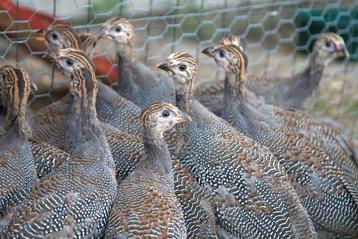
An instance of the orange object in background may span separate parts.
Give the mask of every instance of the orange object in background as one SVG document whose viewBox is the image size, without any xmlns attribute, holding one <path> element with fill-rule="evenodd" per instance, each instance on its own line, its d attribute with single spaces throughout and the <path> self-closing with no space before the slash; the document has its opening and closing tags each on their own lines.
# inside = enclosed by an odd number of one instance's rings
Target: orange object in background
<svg viewBox="0 0 358 239">
<path fill-rule="evenodd" d="M 61 24 L 70 25 L 69 21 L 54 18 L 45 13 L 35 12 L 31 9 L 27 7 L 21 6 L 17 7 L 15 3 L 10 0 L 0 0 L 0 10 L 6 10 L 0 13 L 0 31 L 31 30 L 38 30 L 42 29 L 45 30 L 52 24 Z M 117 69 L 112 61 L 104 57 L 93 57 L 93 61 L 96 66 L 96 75 L 103 75 L 107 76 L 109 81 L 113 82 L 117 80 Z M 39 52 L 46 51 L 46 47 L 44 39 L 34 38 L 28 37 L 31 32 L 22 32 L 24 33 L 12 34 L 7 34 L 10 39 L 19 38 L 28 38 L 28 44 L 23 44 L 25 49 L 30 52 Z M 13 24 L 13 19 L 24 21 L 28 21 L 25 23 Z"/>
<path fill-rule="evenodd" d="M 30 29 L 47 29 L 48 26 L 55 23 L 59 23 L 69 25 L 69 22 L 64 20 L 57 20 L 50 16 L 44 13 L 39 12 L 35 12 L 31 9 L 27 7 L 23 7 L 23 6 L 17 8 L 16 4 L 9 0 L 1 0 L 0 3 L 0 9 L 6 10 L 10 16 L 14 19 L 28 21 Z"/>
</svg>

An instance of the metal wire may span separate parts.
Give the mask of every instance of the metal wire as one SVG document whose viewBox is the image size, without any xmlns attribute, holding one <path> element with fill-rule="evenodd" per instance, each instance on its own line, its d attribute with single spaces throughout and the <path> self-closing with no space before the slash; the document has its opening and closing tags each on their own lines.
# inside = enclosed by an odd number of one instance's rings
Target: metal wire
<svg viewBox="0 0 358 239">
<path fill-rule="evenodd" d="M 333 117 L 346 127 L 350 133 L 358 139 L 358 81 L 355 80 L 358 70 L 356 66 L 358 42 L 358 2 L 353 0 L 278 0 L 267 1 L 263 0 L 247 1 L 228 0 L 222 1 L 208 0 L 62 0 L 16 0 L 16 5 L 29 7 L 40 12 L 45 12 L 60 19 L 67 19 L 73 22 L 73 26 L 77 29 L 88 31 L 96 30 L 106 18 L 117 15 L 129 18 L 135 27 L 137 40 L 135 52 L 138 60 L 143 60 L 151 66 L 170 53 L 177 50 L 185 50 L 197 57 L 200 64 L 200 69 L 198 75 L 199 81 L 211 81 L 220 78 L 222 74 L 211 60 L 200 54 L 200 50 L 206 46 L 214 44 L 224 35 L 238 34 L 241 38 L 246 51 L 249 57 L 249 71 L 255 74 L 277 74 L 285 76 L 301 71 L 308 62 L 311 45 L 320 33 L 331 29 L 335 30 L 344 37 L 351 54 L 351 60 L 337 61 L 329 66 L 326 70 L 319 90 L 304 108 L 316 115 Z M 44 97 L 54 97 L 63 84 L 56 79 L 57 75 L 51 72 L 51 67 L 47 65 L 33 69 L 34 59 L 38 52 L 31 52 L 31 57 L 23 58 L 19 56 L 21 49 L 17 46 L 30 40 L 16 37 L 35 32 L 36 30 L 17 28 L 4 29 L 1 35 L 10 34 L 15 37 L 0 39 L 1 47 L 15 48 L 14 61 L 26 67 L 35 82 L 45 81 L 51 82 L 51 77 L 55 78 L 54 83 L 48 83 L 48 89 L 36 94 L 33 101 L 40 100 Z M 12 62 L 11 49 L 0 56 L 0 61 Z M 110 58 L 113 44 L 99 50 Z"/>
</svg>

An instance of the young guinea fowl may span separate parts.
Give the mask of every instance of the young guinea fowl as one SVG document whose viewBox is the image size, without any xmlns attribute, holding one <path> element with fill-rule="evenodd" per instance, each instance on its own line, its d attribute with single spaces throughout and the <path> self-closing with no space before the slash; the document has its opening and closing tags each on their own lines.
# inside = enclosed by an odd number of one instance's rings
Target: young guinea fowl
<svg viewBox="0 0 358 239">
<path fill-rule="evenodd" d="M 358 235 L 358 205 L 354 198 L 354 186 L 350 185 L 347 179 L 353 177 L 334 163 L 335 158 L 329 157 L 319 141 L 312 137 L 308 131 L 295 129 L 292 125 L 298 124 L 296 120 L 300 117 L 309 121 L 309 117 L 296 112 L 296 116 L 292 116 L 294 111 L 286 110 L 259 102 L 255 104 L 249 102 L 248 97 L 251 93 L 246 88 L 246 81 L 245 77 L 247 62 L 247 56 L 235 45 L 219 45 L 208 48 L 203 51 L 214 59 L 218 65 L 224 68 L 226 72 L 223 117 L 244 133 L 258 142 L 268 147 L 277 157 L 280 162 L 286 169 L 290 177 L 291 182 L 315 224 L 317 229 L 334 234 L 340 234 L 354 237 Z"/>
<path fill-rule="evenodd" d="M 141 111 L 139 107 L 119 95 L 113 89 L 99 81 L 98 84 L 98 92 L 96 104 L 97 114 L 103 128 L 107 131 L 114 131 L 117 129 L 124 132 L 137 134 L 140 130 L 140 126 L 137 122 Z M 69 102 L 69 97 L 68 95 L 59 100 L 49 105 L 37 112 L 32 123 L 32 127 L 33 139 L 39 142 L 45 142 L 57 147 L 62 148 L 65 141 L 64 132 L 66 113 L 67 106 Z M 89 51 L 92 49 L 88 45 L 95 46 L 95 41 L 89 35 L 82 37 L 83 42 L 80 41 L 81 37 L 77 37 L 74 31 L 67 26 L 53 26 L 49 31 L 46 32 L 46 39 L 49 46 L 49 51 L 54 50 L 54 52 L 62 47 L 69 47 L 78 49 L 81 45 Z M 86 47 L 84 44 L 90 42 Z"/>
<path fill-rule="evenodd" d="M 120 94 L 140 107 L 145 108 L 152 103 L 156 101 L 162 101 L 171 103 L 175 103 L 175 88 L 172 79 L 171 79 L 160 74 L 156 75 L 149 67 L 140 62 L 134 61 L 132 54 L 132 50 L 134 38 L 134 34 L 133 27 L 130 22 L 126 19 L 118 17 L 115 17 L 108 20 L 103 24 L 102 28 L 98 34 L 102 38 L 106 38 L 113 39 L 116 45 L 117 49 L 118 68 L 119 72 L 118 77 L 118 84 L 117 89 Z"/>
<path fill-rule="evenodd" d="M 28 197 L 20 205 L 9 210 L 7 217 L 3 219 L 7 225 L 1 233 L 0 238 L 34 238 L 35 236 L 43 238 L 100 238 L 103 234 L 110 209 L 116 195 L 117 187 L 114 170 L 114 163 L 106 139 L 97 119 L 95 106 L 97 83 L 93 69 L 83 53 L 74 49 L 61 50 L 53 57 L 57 65 L 70 81 L 70 103 L 68 108 L 66 132 L 67 142 L 66 149 L 71 155 L 70 160 L 59 167 L 55 175 L 44 177 L 31 187 Z"/>
<path fill-rule="evenodd" d="M 192 97 L 193 86 L 195 78 L 197 66 L 193 57 L 186 53 L 178 52 L 171 55 L 164 61 L 157 66 L 161 69 L 167 71 L 179 85 L 177 92 L 177 105 L 180 110 L 192 113 L 193 122 L 187 122 L 178 132 L 176 157 L 185 166 L 201 185 L 209 188 L 213 192 L 210 201 L 217 219 L 219 237 L 230 238 L 315 238 L 316 234 L 306 211 L 300 203 L 295 191 L 289 183 L 286 173 L 269 150 L 235 130 L 227 123 L 210 112 Z M 190 214 L 184 210 L 184 214 Z"/>
<path fill-rule="evenodd" d="M 301 72 L 289 77 L 274 76 L 270 77 L 260 77 L 253 75 L 247 75 L 247 88 L 258 96 L 264 97 L 266 103 L 281 106 L 285 106 L 293 108 L 300 108 L 305 99 L 312 95 L 315 89 L 317 89 L 323 74 L 323 71 L 326 66 L 336 58 L 349 55 L 343 40 L 339 35 L 332 33 L 322 33 L 317 39 L 314 44 L 313 52 L 307 67 Z M 214 82 L 205 83 L 200 86 L 195 94 L 201 102 L 202 102 L 211 109 L 215 113 L 221 114 L 224 105 L 223 101 L 224 81 Z M 234 44 L 238 46 L 239 42 L 236 36 L 230 38 L 226 37 L 219 44 Z"/>
<path fill-rule="evenodd" d="M 27 101 L 30 93 L 30 85 L 29 76 L 25 71 L 20 68 L 5 65 L 0 67 L 0 156 L 0 217 L 4 214 L 7 208 L 19 203 L 26 198 L 30 188 L 37 180 L 37 177 L 29 143 L 28 144 L 26 133 L 25 117 L 27 105 Z"/>
<path fill-rule="evenodd" d="M 106 231 L 106 238 L 182 238 L 186 238 L 186 228 L 181 207 L 174 193 L 174 179 L 170 155 L 164 137 L 163 133 L 177 124 L 191 119 L 187 114 L 180 111 L 172 105 L 163 102 L 159 102 L 151 105 L 142 113 L 140 121 L 144 131 L 143 138 L 145 154 L 132 173 L 125 179 L 121 183 L 118 189 L 117 196 L 109 217 L 108 225 Z"/>
</svg>

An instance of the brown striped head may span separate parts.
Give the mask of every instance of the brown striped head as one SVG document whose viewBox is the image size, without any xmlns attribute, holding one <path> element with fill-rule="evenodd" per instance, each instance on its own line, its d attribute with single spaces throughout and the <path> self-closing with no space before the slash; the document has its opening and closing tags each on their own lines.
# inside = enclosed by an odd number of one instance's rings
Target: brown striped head
<svg viewBox="0 0 358 239">
<path fill-rule="evenodd" d="M 178 108 L 171 104 L 163 102 L 157 102 L 150 105 L 147 109 L 143 111 L 141 115 L 140 120 L 141 125 L 147 133 L 161 137 L 165 131 L 171 129 L 174 125 L 188 121 L 192 121 L 189 115 L 179 110 Z"/>
<path fill-rule="evenodd" d="M 131 47 L 133 43 L 134 33 L 133 27 L 132 25 L 127 19 L 119 17 L 113 17 L 104 22 L 98 34 L 98 37 L 103 38 L 107 38 L 115 41 L 116 43 L 130 45 Z"/>
<path fill-rule="evenodd" d="M 156 67 L 165 71 L 169 73 L 177 83 L 179 83 L 183 85 L 188 85 L 193 83 L 195 79 L 197 68 L 198 67 L 194 57 L 189 54 L 185 52 L 176 52 L 171 54 L 165 59 L 156 66 Z"/>
<path fill-rule="evenodd" d="M 77 36 L 75 32 L 71 27 L 64 25 L 51 25 L 47 30 L 45 34 L 46 41 L 48 45 L 50 53 L 51 52 L 55 52 L 62 49 L 69 48 L 80 49 L 81 45 L 80 40 Z"/>
<path fill-rule="evenodd" d="M 0 129 L 0 134 L 7 130 L 15 121 L 17 118 L 21 131 L 25 131 L 25 116 L 27 104 L 30 93 L 30 83 L 29 76 L 26 71 L 21 68 L 6 65 L 0 67 L 0 105 L 6 109 L 6 114 L 4 124 Z"/>
<path fill-rule="evenodd" d="M 235 45 L 230 45 L 218 44 L 217 46 L 205 48 L 202 52 L 207 55 L 214 59 L 218 66 L 223 67 L 226 72 L 230 73 L 234 73 L 238 75 L 240 75 L 241 79 L 245 78 L 248 61 L 246 54 L 239 47 Z"/>
<path fill-rule="evenodd" d="M 314 44 L 313 54 L 314 60 L 318 63 L 325 65 L 329 64 L 329 63 L 337 58 L 342 56 L 349 57 L 349 54 L 343 39 L 342 37 L 334 33 L 322 33 L 317 39 Z"/>
<path fill-rule="evenodd" d="M 77 36 L 79 37 L 81 44 L 81 50 L 87 53 L 87 54 L 91 54 L 91 51 L 96 47 L 97 41 L 98 40 L 93 34 L 89 33 L 82 33 Z"/>
<path fill-rule="evenodd" d="M 219 44 L 226 45 L 235 45 L 240 48 L 241 51 L 244 51 L 242 46 L 241 46 L 239 37 L 234 35 L 232 36 L 224 36 L 219 42 Z"/>
<path fill-rule="evenodd" d="M 56 54 L 52 55 L 54 61 L 58 67 L 63 73 L 66 77 L 70 79 L 71 86 L 70 90 L 72 94 L 78 94 L 83 91 L 92 92 L 92 97 L 95 97 L 97 90 L 97 83 L 94 70 L 88 59 L 86 55 L 83 51 L 75 49 L 69 48 L 59 50 Z"/>
</svg>

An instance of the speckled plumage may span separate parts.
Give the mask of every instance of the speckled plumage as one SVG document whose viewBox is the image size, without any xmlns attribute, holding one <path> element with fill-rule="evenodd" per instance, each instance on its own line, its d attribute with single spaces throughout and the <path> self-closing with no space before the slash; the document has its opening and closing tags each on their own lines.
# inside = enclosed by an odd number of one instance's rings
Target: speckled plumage
<svg viewBox="0 0 358 239">
<path fill-rule="evenodd" d="M 175 107 L 166 103 L 161 102 L 150 105 L 148 109 L 142 113 L 141 119 L 144 130 L 143 139 L 145 153 L 133 172 L 128 175 L 121 183 L 118 189 L 116 200 L 111 211 L 106 232 L 106 238 L 177 238 L 186 238 L 186 228 L 180 204 L 175 195 L 174 190 L 174 180 L 170 155 L 163 137 L 164 131 L 174 126 L 176 123 L 183 122 L 188 119 L 186 115 Z"/>
<path fill-rule="evenodd" d="M 189 122 L 181 129 L 177 142 L 178 152 L 177 156 L 180 162 L 192 175 L 207 192 L 211 191 L 210 200 L 210 207 L 206 205 L 217 218 L 217 233 L 219 237 L 254 238 L 267 238 L 268 234 L 272 238 L 315 238 L 316 234 L 305 210 L 300 203 L 298 197 L 289 183 L 287 175 L 281 166 L 270 151 L 237 131 L 226 122 L 213 114 L 191 96 L 192 85 L 195 78 L 196 64 L 194 60 L 190 55 L 181 52 L 173 54 L 158 67 L 168 71 L 181 86 L 177 91 L 177 104 L 180 109 L 191 113 L 193 117 L 193 122 Z M 179 198 L 184 196 L 178 194 Z M 239 220 L 244 218 L 248 220 Z"/>
<path fill-rule="evenodd" d="M 224 98 L 225 106 L 222 116 L 238 129 L 258 142 L 266 146 L 275 154 L 279 161 L 285 168 L 296 191 L 299 195 L 302 203 L 306 208 L 317 228 L 323 227 L 327 230 L 352 236 L 357 236 L 358 208 L 353 195 L 350 191 L 354 187 L 348 180 L 353 176 L 345 171 L 335 162 L 336 158 L 331 155 L 319 138 L 312 135 L 320 131 L 318 125 L 314 126 L 314 120 L 307 115 L 287 109 L 283 109 L 257 101 L 256 105 L 249 101 L 247 96 L 251 94 L 246 89 L 245 78 L 247 59 L 243 52 L 234 45 L 219 45 L 205 51 L 215 59 L 217 63 L 225 69 L 227 73 L 225 85 L 225 94 Z M 217 51 L 224 51 L 222 58 L 218 58 Z M 307 125 L 312 122 L 312 126 Z"/>
<path fill-rule="evenodd" d="M 26 136 L 26 131 L 25 118 L 27 101 L 30 93 L 30 87 L 29 76 L 23 69 L 5 65 L 0 67 L 0 179 L 0 216 L 3 217 L 9 207 L 16 205 L 26 198 L 30 188 L 33 184 L 37 182 L 37 177 L 29 143 Z M 2 227 L 0 219 L 0 232 Z"/>
<path fill-rule="evenodd" d="M 36 236 L 44 238 L 98 238 L 103 234 L 110 208 L 116 194 L 117 187 L 112 156 L 103 132 L 96 117 L 95 102 L 97 87 L 93 70 L 83 53 L 72 49 L 60 50 L 54 59 L 64 73 L 70 80 L 71 103 L 69 104 L 66 128 L 67 143 L 66 148 L 71 156 L 69 160 L 58 167 L 55 174 L 41 178 L 38 183 L 32 186 L 27 199 L 20 205 L 11 209 L 4 219 L 7 225 L 1 233 L 1 238 L 32 238 Z M 67 65 L 69 60 L 73 61 L 73 66 Z"/>
<path fill-rule="evenodd" d="M 98 92 L 96 106 L 98 118 L 102 123 L 103 129 L 107 132 L 115 131 L 117 129 L 123 132 L 134 133 L 140 132 L 140 127 L 136 122 L 139 118 L 141 110 L 136 105 L 117 94 L 113 89 L 98 81 Z M 66 95 L 65 97 L 43 108 L 35 114 L 32 126 L 33 132 L 33 139 L 38 142 L 44 142 L 57 147 L 63 149 L 65 141 L 64 131 L 67 108 L 69 101 L 69 95 Z M 80 38 L 76 36 L 74 31 L 68 27 L 60 25 L 59 27 L 54 27 L 50 28 L 46 35 L 47 40 L 49 45 L 49 49 L 53 49 L 58 50 L 62 47 L 71 47 L 77 49 L 81 47 Z M 51 36 L 55 30 L 57 37 L 67 44 L 58 44 L 59 40 L 53 41 Z M 90 52 L 91 48 L 87 47 Z"/>
<path fill-rule="evenodd" d="M 307 67 L 301 72 L 289 77 L 275 76 L 267 76 L 247 75 L 247 87 L 250 91 L 263 98 L 267 104 L 271 104 L 283 107 L 300 108 L 305 100 L 312 95 L 314 91 L 318 88 L 325 66 L 327 65 L 336 58 L 343 55 L 348 56 L 348 54 L 343 39 L 339 36 L 333 33 L 322 33 L 317 39 L 314 45 L 313 52 Z M 216 81 L 202 84 L 198 88 L 195 94 L 199 101 L 209 108 L 211 111 L 220 116 L 224 105 L 223 99 L 224 89 L 224 81 Z M 232 38 L 224 37 L 220 44 L 232 44 L 237 45 L 237 37 Z M 329 46 L 327 47 L 325 42 L 329 42 Z"/>
</svg>

